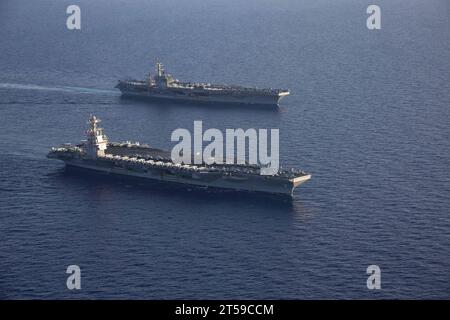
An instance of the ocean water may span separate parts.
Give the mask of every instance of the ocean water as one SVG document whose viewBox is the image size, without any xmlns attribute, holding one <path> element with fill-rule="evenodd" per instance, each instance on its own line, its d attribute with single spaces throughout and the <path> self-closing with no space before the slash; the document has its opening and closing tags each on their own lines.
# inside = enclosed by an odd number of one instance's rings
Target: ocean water
<svg viewBox="0 0 450 320">
<path fill-rule="evenodd" d="M 0 1 L 0 299 L 50 298 L 223 299 L 307 299 L 450 298 L 450 62 L 450 3 L 446 0 L 341 0 L 157 1 L 81 0 L 81 31 L 67 31 L 65 10 L 72 1 Z M 203 120 L 204 128 L 280 128 L 281 165 L 297 167 L 313 174 L 311 180 L 296 190 L 292 200 L 256 195 L 177 188 L 65 171 L 63 163 L 45 158 L 50 147 L 82 139 L 89 114 L 98 115 L 111 141 L 136 140 L 167 149 L 171 148 L 170 135 L 175 128 L 193 128 L 193 120 Z M 114 87 L 118 78 L 143 78 L 159 58 L 169 72 L 184 80 L 289 88 L 292 93 L 277 110 L 154 104 L 122 100 Z M 375 1 L 382 8 L 382 30 L 371 31 L 366 28 L 366 8 Z M 66 289 L 66 266 L 74 264 L 81 266 L 81 291 Z M 374 264 L 381 268 L 381 290 L 368 290 L 366 268 Z"/>
</svg>

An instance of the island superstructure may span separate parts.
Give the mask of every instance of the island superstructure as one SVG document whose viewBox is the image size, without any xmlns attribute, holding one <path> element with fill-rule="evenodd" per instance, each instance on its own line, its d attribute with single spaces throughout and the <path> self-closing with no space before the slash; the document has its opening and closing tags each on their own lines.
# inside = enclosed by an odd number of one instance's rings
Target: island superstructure
<svg viewBox="0 0 450 320">
<path fill-rule="evenodd" d="M 122 93 L 122 97 L 134 97 L 154 99 L 160 99 L 189 102 L 200 102 L 230 104 L 240 104 L 268 106 L 277 106 L 282 98 L 290 94 L 289 90 L 285 89 L 263 89 L 239 86 L 204 83 L 182 82 L 176 79 L 172 75 L 165 73 L 162 63 L 156 63 L 156 73 L 153 78 L 150 73 L 146 80 L 120 80 L 116 86 Z"/>
<path fill-rule="evenodd" d="M 271 193 L 291 195 L 296 187 L 310 179 L 310 175 L 302 171 L 293 169 L 287 170 L 281 169 L 274 175 L 261 175 L 261 166 L 246 164 L 208 164 L 204 163 L 196 165 L 175 163 L 171 158 L 170 152 L 153 148 L 148 145 L 135 142 L 110 142 L 98 124 L 100 120 L 92 115 L 88 122 L 90 126 L 86 133 L 87 139 L 76 145 L 67 144 L 54 148 L 48 153 L 48 157 L 64 161 L 66 165 L 111 174 L 115 174 L 196 186 Z"/>
</svg>

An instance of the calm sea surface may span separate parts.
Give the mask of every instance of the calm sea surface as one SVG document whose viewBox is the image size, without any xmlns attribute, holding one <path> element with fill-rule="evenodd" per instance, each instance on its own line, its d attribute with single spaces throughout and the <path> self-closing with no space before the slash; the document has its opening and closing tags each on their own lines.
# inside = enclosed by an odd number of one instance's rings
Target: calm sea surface
<svg viewBox="0 0 450 320">
<path fill-rule="evenodd" d="M 73 1 L 0 1 L 0 298 L 142 298 L 157 299 L 182 298 L 281 298 L 285 299 L 336 298 L 450 298 L 450 23 L 450 4 L 448 0 L 421 0 L 376 1 L 382 9 L 382 30 L 371 31 L 366 28 L 366 9 L 373 1 L 360 0 L 138 1 L 77 1 L 81 8 L 82 31 L 66 30 L 66 9 Z M 203 128 L 280 128 L 281 165 L 297 167 L 313 174 L 312 180 L 297 189 L 292 201 L 257 195 L 197 191 L 66 172 L 63 163 L 45 158 L 49 147 L 82 139 L 89 114 L 99 116 L 111 141 L 136 140 L 167 149 L 171 148 L 170 135 L 175 128 L 193 129 L 193 120 L 203 120 Z M 120 77 L 143 78 L 159 58 L 169 72 L 182 80 L 290 88 L 292 93 L 278 111 L 149 103 L 121 100 L 114 86 Z M 82 269 L 82 290 L 73 292 L 66 289 L 66 268 L 73 263 Z M 382 290 L 374 291 L 366 289 L 366 267 L 373 264 L 381 266 Z"/>
</svg>

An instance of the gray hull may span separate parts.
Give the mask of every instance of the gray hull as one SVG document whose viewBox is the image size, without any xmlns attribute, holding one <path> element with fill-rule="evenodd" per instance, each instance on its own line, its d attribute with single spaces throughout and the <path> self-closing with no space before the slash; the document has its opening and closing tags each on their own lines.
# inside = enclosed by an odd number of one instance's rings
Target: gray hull
<svg viewBox="0 0 450 320">
<path fill-rule="evenodd" d="M 271 106 L 277 106 L 282 98 L 275 96 L 246 96 L 242 97 L 224 96 L 200 96 L 194 97 L 184 96 L 180 96 L 168 94 L 162 94 L 142 93 L 127 91 L 122 91 L 122 96 L 125 98 L 137 98 L 151 100 L 161 100 L 181 102 L 195 102 L 206 103 L 229 104 L 254 105 Z"/>
<path fill-rule="evenodd" d="M 192 185 L 202 187 L 208 187 L 257 192 L 262 192 L 275 194 L 292 195 L 295 188 L 304 182 L 310 179 L 309 175 L 293 179 L 274 179 L 268 176 L 234 177 L 230 177 L 218 175 L 217 176 L 211 175 L 195 177 L 189 177 L 171 174 L 163 170 L 153 170 L 143 171 L 133 170 L 129 168 L 117 167 L 112 166 L 108 163 L 101 163 L 95 161 L 76 159 L 64 159 L 66 165 L 84 169 L 92 170 L 104 173 L 121 175 L 167 182 L 177 183 L 187 185 Z"/>
<path fill-rule="evenodd" d="M 122 91 L 122 97 L 129 98 L 136 98 L 152 100 L 161 100 L 183 102 L 215 103 L 222 104 L 260 105 L 261 106 L 277 106 L 282 98 L 289 94 L 287 93 L 268 94 L 248 93 L 234 94 L 219 92 L 190 93 L 185 90 L 162 89 L 152 90 L 142 90 L 142 87 L 135 88 L 128 86 L 117 85 L 117 87 Z"/>
</svg>

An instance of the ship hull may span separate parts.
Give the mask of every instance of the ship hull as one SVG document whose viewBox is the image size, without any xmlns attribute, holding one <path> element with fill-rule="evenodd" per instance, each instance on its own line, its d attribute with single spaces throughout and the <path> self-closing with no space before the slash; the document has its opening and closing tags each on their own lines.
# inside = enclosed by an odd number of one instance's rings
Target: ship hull
<svg viewBox="0 0 450 320">
<path fill-rule="evenodd" d="M 157 169 L 145 171 L 134 170 L 130 168 L 116 167 L 107 162 L 98 163 L 98 161 L 94 161 L 78 159 L 60 159 L 65 162 L 66 166 L 93 171 L 100 173 L 127 176 L 144 179 L 181 184 L 182 185 L 190 185 L 200 187 L 207 187 L 240 191 L 260 192 L 267 193 L 292 196 L 295 188 L 311 178 L 309 174 L 300 178 L 291 179 L 275 180 L 268 176 L 256 176 L 241 178 L 221 176 L 203 177 L 196 178 L 171 174 L 163 170 L 157 170 Z"/>
<path fill-rule="evenodd" d="M 217 104 L 231 104 L 244 105 L 265 106 L 274 107 L 278 106 L 281 99 L 288 94 L 270 95 L 246 94 L 237 95 L 219 94 L 197 95 L 191 95 L 182 93 L 178 94 L 167 90 L 167 92 L 139 91 L 131 90 L 119 87 L 122 93 L 122 97 L 127 98 L 141 99 L 153 101 L 160 100 L 181 102 Z"/>
</svg>

